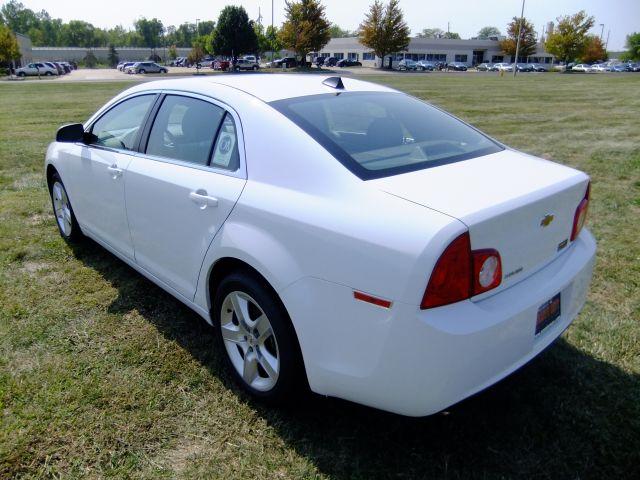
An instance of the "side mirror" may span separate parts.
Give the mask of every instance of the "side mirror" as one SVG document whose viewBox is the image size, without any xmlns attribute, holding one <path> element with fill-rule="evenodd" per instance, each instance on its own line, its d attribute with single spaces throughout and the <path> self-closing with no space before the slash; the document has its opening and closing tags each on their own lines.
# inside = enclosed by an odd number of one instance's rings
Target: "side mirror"
<svg viewBox="0 0 640 480">
<path fill-rule="evenodd" d="M 77 123 L 73 124 L 65 125 L 59 128 L 56 135 L 56 141 L 59 142 L 71 143 L 82 142 L 84 141 L 84 128 L 82 124 Z"/>
</svg>

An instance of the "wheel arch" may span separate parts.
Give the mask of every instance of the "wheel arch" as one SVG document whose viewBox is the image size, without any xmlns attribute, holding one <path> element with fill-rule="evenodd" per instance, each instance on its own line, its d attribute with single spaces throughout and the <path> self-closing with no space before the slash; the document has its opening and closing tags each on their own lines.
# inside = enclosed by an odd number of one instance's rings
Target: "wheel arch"
<svg viewBox="0 0 640 480">
<path fill-rule="evenodd" d="M 302 369 L 304 372 L 304 379 L 308 386 L 308 376 L 304 356 L 301 349 L 299 336 L 296 327 L 286 306 L 281 297 L 273 286 L 266 277 L 256 268 L 246 261 L 233 256 L 225 256 L 217 259 L 209 270 L 207 281 L 207 292 L 209 311 L 209 321 L 213 324 L 213 319 L 214 299 L 218 288 L 224 278 L 234 272 L 243 271 L 248 273 L 258 279 L 270 292 L 275 300 L 281 307 L 286 314 L 286 320 L 290 327 L 296 344 L 298 358 L 302 364 Z"/>
</svg>

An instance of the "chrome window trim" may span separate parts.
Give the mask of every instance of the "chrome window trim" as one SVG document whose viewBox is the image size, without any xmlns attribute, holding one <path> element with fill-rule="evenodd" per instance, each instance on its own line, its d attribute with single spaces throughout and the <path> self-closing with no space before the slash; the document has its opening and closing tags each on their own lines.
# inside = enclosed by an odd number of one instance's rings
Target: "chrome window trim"
<svg viewBox="0 0 640 480">
<path fill-rule="evenodd" d="M 230 105 L 215 98 L 205 95 L 188 91 L 163 89 L 158 92 L 167 95 L 173 95 L 189 97 L 210 103 L 222 109 L 231 115 L 236 125 L 236 134 L 238 138 L 238 145 L 243 148 L 238 148 L 240 163 L 238 170 L 232 171 L 210 165 L 203 165 L 170 158 L 151 155 L 141 152 L 134 152 L 137 157 L 181 166 L 243 179 L 247 179 L 246 156 L 244 138 L 241 120 L 238 114 Z"/>
</svg>

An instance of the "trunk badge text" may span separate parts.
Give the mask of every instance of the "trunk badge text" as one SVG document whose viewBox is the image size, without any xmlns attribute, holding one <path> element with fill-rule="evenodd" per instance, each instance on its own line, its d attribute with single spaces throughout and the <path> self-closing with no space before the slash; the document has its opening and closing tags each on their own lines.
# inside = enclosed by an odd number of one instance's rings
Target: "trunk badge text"
<svg viewBox="0 0 640 480">
<path fill-rule="evenodd" d="M 540 224 L 541 227 L 544 228 L 548 226 L 553 222 L 554 218 L 555 218 L 553 214 L 547 214 L 541 219 Z"/>
</svg>

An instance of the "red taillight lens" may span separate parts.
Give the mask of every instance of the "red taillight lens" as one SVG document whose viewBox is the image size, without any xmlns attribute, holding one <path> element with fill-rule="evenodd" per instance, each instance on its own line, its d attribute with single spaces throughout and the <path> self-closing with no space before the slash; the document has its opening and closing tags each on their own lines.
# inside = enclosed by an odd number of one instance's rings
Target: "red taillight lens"
<svg viewBox="0 0 640 480">
<path fill-rule="evenodd" d="M 435 265 L 421 304 L 421 309 L 426 309 L 449 304 L 469 298 L 471 289 L 472 265 L 469 233 L 465 232 L 454 240 L 445 250 Z"/>
<path fill-rule="evenodd" d="M 570 240 L 573 241 L 577 238 L 581 231 L 586 221 L 590 196 L 590 181 L 587 187 L 586 192 L 584 197 L 579 204 L 575 212 L 573 226 L 571 235 Z"/>
<path fill-rule="evenodd" d="M 496 250 L 490 249 L 471 251 L 469 232 L 465 232 L 450 243 L 436 263 L 421 303 L 421 310 L 446 305 L 460 301 L 490 290 L 500 285 L 502 277 L 501 259 L 499 254 Z"/>
</svg>

